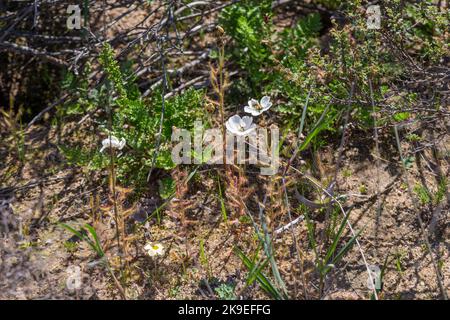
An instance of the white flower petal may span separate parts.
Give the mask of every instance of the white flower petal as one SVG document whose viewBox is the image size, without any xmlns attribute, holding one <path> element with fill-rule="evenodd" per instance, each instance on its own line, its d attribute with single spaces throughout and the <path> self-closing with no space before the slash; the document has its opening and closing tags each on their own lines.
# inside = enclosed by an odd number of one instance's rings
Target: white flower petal
<svg viewBox="0 0 450 320">
<path fill-rule="evenodd" d="M 248 116 L 244 116 L 242 119 L 243 123 L 244 121 L 244 126 L 245 128 L 250 127 L 253 121 L 253 118 Z"/>
<path fill-rule="evenodd" d="M 107 139 L 104 139 L 108 142 L 106 143 L 111 143 L 113 145 L 117 144 L 120 141 L 114 136 L 110 136 L 112 137 L 108 137 Z"/>
<path fill-rule="evenodd" d="M 112 136 L 107 138 L 102 141 L 102 148 L 100 149 L 100 153 L 101 152 L 107 148 L 113 148 L 121 150 L 126 144 L 126 140 L 123 138 L 120 140 L 114 136 Z"/>
<path fill-rule="evenodd" d="M 263 111 L 264 110 L 258 110 L 254 109 L 249 112 L 252 116 L 256 116 L 260 115 Z"/>
<path fill-rule="evenodd" d="M 233 132 L 238 130 L 238 124 L 240 120 L 240 118 L 238 119 L 234 116 L 230 118 L 229 118 L 226 123 L 226 127 L 229 131 Z"/>
<path fill-rule="evenodd" d="M 258 105 L 258 101 L 255 99 L 250 99 L 248 102 L 248 106 L 251 108 L 253 108 Z"/>
<path fill-rule="evenodd" d="M 225 124 L 227 130 L 231 132 L 231 133 L 235 133 L 237 130 L 234 126 L 230 121 L 227 121 Z"/>
<path fill-rule="evenodd" d="M 153 250 L 148 250 L 148 252 L 147 252 L 150 257 L 153 257 L 157 255 L 157 253 Z"/>
<path fill-rule="evenodd" d="M 226 123 L 226 127 L 230 132 L 234 133 L 238 131 L 239 131 L 241 119 L 239 115 L 234 115 L 228 119 Z"/>
<path fill-rule="evenodd" d="M 263 112 L 268 110 L 272 105 L 271 101 L 270 103 L 269 101 L 265 107 L 264 106 L 262 110 Z"/>
<path fill-rule="evenodd" d="M 252 113 L 254 110 L 255 109 L 248 106 L 245 106 L 244 108 L 244 112 L 248 113 Z"/>
<path fill-rule="evenodd" d="M 272 105 L 272 103 L 269 96 L 263 96 L 260 101 L 260 103 L 258 103 L 258 101 L 254 99 L 249 100 L 248 102 L 248 106 L 244 106 L 244 112 L 249 113 L 253 116 L 257 116 L 269 109 Z"/>
<path fill-rule="evenodd" d="M 235 115 L 228 119 L 226 123 L 226 127 L 228 131 L 235 135 L 239 135 L 240 136 L 248 134 L 251 131 L 255 128 L 256 128 L 256 124 L 252 124 L 253 118 L 245 115 L 242 119 L 239 115 Z"/>
<path fill-rule="evenodd" d="M 122 150 L 123 148 L 126 144 L 126 140 L 123 138 L 121 138 L 121 139 L 118 146 L 119 150 Z"/>
<path fill-rule="evenodd" d="M 251 126 L 244 131 L 241 131 L 234 133 L 238 136 L 245 136 L 249 134 L 256 129 L 256 124 L 252 124 Z"/>
<path fill-rule="evenodd" d="M 238 128 L 240 124 L 241 118 L 239 115 L 232 115 L 234 116 L 230 117 L 228 121 L 230 122 L 230 124 L 236 128 Z"/>
<path fill-rule="evenodd" d="M 270 97 L 268 96 L 263 96 L 260 102 L 261 106 L 264 108 L 265 108 L 270 104 L 269 108 L 271 106 Z"/>
<path fill-rule="evenodd" d="M 257 116 L 262 113 L 261 112 L 261 111 L 254 108 L 249 107 L 245 107 L 244 110 L 246 113 L 250 113 L 253 116 Z"/>
<path fill-rule="evenodd" d="M 158 255 L 163 255 L 164 253 L 164 248 L 161 244 L 157 243 L 152 244 L 150 243 L 143 248 L 147 251 L 147 253 L 150 257 L 154 257 Z"/>
</svg>

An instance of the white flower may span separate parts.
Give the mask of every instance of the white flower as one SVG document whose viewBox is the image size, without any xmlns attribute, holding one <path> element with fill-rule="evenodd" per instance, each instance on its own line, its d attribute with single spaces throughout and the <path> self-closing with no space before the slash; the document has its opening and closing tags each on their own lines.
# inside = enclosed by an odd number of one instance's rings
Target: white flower
<svg viewBox="0 0 450 320">
<path fill-rule="evenodd" d="M 248 134 L 256 128 L 256 124 L 252 124 L 253 118 L 248 116 L 245 116 L 241 118 L 239 115 L 234 115 L 227 120 L 226 125 L 227 130 L 233 134 L 240 136 L 248 135 Z"/>
<path fill-rule="evenodd" d="M 156 243 L 152 244 L 148 243 L 144 248 L 147 252 L 150 257 L 152 257 L 165 254 L 164 253 L 164 246 L 163 248 L 162 244 Z"/>
<path fill-rule="evenodd" d="M 250 99 L 252 100 L 248 101 L 248 106 L 244 106 L 244 111 L 251 114 L 253 116 L 257 116 L 266 111 L 272 106 L 272 102 L 270 101 L 270 97 L 264 95 L 259 103 L 256 99 Z"/>
<path fill-rule="evenodd" d="M 125 139 L 123 137 L 120 141 L 117 137 L 111 136 L 112 137 L 103 140 L 102 143 L 102 147 L 100 150 L 101 153 L 104 149 L 112 147 L 112 148 L 121 150 L 125 145 L 126 143 Z"/>
</svg>

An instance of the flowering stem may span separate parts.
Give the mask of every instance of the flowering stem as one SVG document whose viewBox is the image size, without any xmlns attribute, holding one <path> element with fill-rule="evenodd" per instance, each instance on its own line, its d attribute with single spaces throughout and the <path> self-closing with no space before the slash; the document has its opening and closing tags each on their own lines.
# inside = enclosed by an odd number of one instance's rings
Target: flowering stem
<svg viewBox="0 0 450 320">
<path fill-rule="evenodd" d="M 225 95 L 224 89 L 225 91 L 224 84 L 224 74 L 223 76 L 224 68 L 224 48 L 223 41 L 219 41 L 219 62 L 218 66 L 219 82 L 219 105 L 221 121 L 222 129 L 223 141 L 223 163 L 226 164 L 226 133 L 224 113 L 224 93 Z"/>
<path fill-rule="evenodd" d="M 112 195 L 113 203 L 114 219 L 115 217 L 116 236 L 117 244 L 119 252 L 119 256 L 121 276 L 123 275 L 123 266 L 122 259 L 123 251 L 121 246 L 120 237 L 120 229 L 119 222 L 120 224 L 119 214 L 117 206 L 116 187 L 115 161 L 114 155 L 114 151 L 111 143 L 109 144 L 110 166 L 110 184 Z M 109 104 L 109 97 L 106 100 L 106 107 L 108 116 L 109 138 L 111 142 L 112 136 L 112 110 Z"/>
</svg>

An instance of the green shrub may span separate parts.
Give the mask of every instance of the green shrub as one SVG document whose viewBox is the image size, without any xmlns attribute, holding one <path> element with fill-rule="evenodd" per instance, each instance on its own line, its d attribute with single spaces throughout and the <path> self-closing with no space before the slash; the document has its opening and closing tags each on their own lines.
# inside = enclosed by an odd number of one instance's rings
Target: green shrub
<svg viewBox="0 0 450 320">
<path fill-rule="evenodd" d="M 148 173 L 152 165 L 154 153 L 158 152 L 154 167 L 168 170 L 175 166 L 171 159 L 170 141 L 173 127 L 188 129 L 192 128 L 195 120 L 204 118 L 202 107 L 204 91 L 191 89 L 165 100 L 164 120 L 162 127 L 160 145 L 157 149 L 157 136 L 159 132 L 162 108 L 162 91 L 159 87 L 146 99 L 142 98 L 137 86 L 132 80 L 126 69 L 122 70 L 115 59 L 111 47 L 105 46 L 100 58 L 103 67 L 108 77 L 107 82 L 99 90 L 97 99 L 99 104 L 103 103 L 110 106 L 106 111 L 106 117 L 99 119 L 99 128 L 105 139 L 109 133 L 118 138 L 124 138 L 127 142 L 126 146 L 115 158 L 117 176 L 120 182 L 126 185 L 133 184 L 136 188 L 144 184 Z M 99 153 L 100 140 L 94 151 L 90 151 L 85 148 L 62 146 L 60 149 L 67 158 L 73 163 L 81 165 L 89 163 L 89 168 L 94 170 L 105 169 L 109 164 L 109 153 Z M 109 109 L 112 115 L 111 131 L 109 123 Z M 113 92 L 117 99 L 111 99 Z"/>
</svg>

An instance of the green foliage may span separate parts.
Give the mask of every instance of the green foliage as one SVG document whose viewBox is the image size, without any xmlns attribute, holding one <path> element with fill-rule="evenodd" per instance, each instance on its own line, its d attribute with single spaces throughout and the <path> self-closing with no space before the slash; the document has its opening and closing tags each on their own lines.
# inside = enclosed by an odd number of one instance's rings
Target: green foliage
<svg viewBox="0 0 450 320">
<path fill-rule="evenodd" d="M 316 38 L 322 28 L 321 18 L 318 13 L 312 13 L 301 19 L 297 23 L 293 28 L 286 28 L 279 35 L 281 44 L 280 46 L 283 51 L 282 61 L 284 66 L 289 67 L 295 67 L 295 62 L 305 58 L 308 49 L 314 46 L 317 42 Z M 287 57 L 284 53 L 288 53 Z"/>
<path fill-rule="evenodd" d="M 309 96 L 307 131 L 309 131 L 329 104 L 330 108 L 327 116 L 330 120 L 324 130 L 332 133 L 336 132 L 336 122 L 341 120 L 339 113 L 346 107 L 351 108 L 352 121 L 362 128 L 367 130 L 373 127 L 372 108 L 369 104 L 347 104 L 350 94 L 350 88 L 355 85 L 352 100 L 367 101 L 373 96 L 376 111 L 378 111 L 377 102 L 397 91 L 395 84 L 398 79 L 408 76 L 408 64 L 400 63 L 398 52 L 390 48 L 381 36 L 382 32 L 388 32 L 395 42 L 404 44 L 409 52 L 425 64 L 437 61 L 445 56 L 446 48 L 444 33 L 449 23 L 448 14 L 431 1 L 412 3 L 389 2 L 382 5 L 383 18 L 382 30 L 366 30 L 366 16 L 359 14 L 364 5 L 361 1 L 346 2 L 330 1 L 320 1 L 334 11 L 339 7 L 348 22 L 343 26 L 339 23 L 334 23 L 329 31 L 330 38 L 326 40 L 326 47 L 319 44 L 319 34 L 323 27 L 320 14 L 313 13 L 301 18 L 293 27 L 285 27 L 280 31 L 279 26 L 275 26 L 271 18 L 273 14 L 269 1 L 243 1 L 227 8 L 221 13 L 220 21 L 226 32 L 233 40 L 229 46 L 229 55 L 241 68 L 240 78 L 235 81 L 232 88 L 233 96 L 243 98 L 232 103 L 245 104 L 247 98 L 270 94 L 277 100 L 275 107 L 282 116 L 282 120 L 287 129 L 298 128 L 303 105 Z M 414 115 L 403 111 L 405 102 L 412 105 L 419 97 L 409 92 L 404 92 L 403 98 L 390 101 L 393 117 L 386 113 L 381 115 L 380 123 L 405 121 Z M 312 143 L 316 146 L 321 144 L 320 139 L 314 139 Z M 369 79 L 374 84 L 374 90 L 369 89 Z"/>
<path fill-rule="evenodd" d="M 61 146 L 57 146 L 62 155 L 63 154 L 66 159 L 67 163 L 70 165 L 74 165 L 83 166 L 88 165 L 92 158 L 92 156 L 93 155 L 89 154 L 89 151 L 77 146 L 72 147 L 68 147 L 63 145 L 59 145 Z"/>
<path fill-rule="evenodd" d="M 121 105 L 127 102 L 127 93 L 125 89 L 125 84 L 124 77 L 120 68 L 119 63 L 115 60 L 114 56 L 114 52 L 112 48 L 109 44 L 105 44 L 103 49 L 100 55 L 100 61 L 107 75 L 109 80 L 114 84 L 114 87 L 119 97 L 119 101 L 117 103 Z"/>
<path fill-rule="evenodd" d="M 117 159 L 118 169 L 118 178 L 127 181 L 137 183 L 144 181 L 153 160 L 153 156 L 157 149 L 156 138 L 159 133 L 161 109 L 162 104 L 160 91 L 158 89 L 146 102 L 139 98 L 132 100 L 128 99 L 127 103 L 117 110 L 113 116 L 113 135 L 125 139 L 130 150 Z M 188 129 L 192 129 L 194 121 L 203 117 L 201 110 L 201 106 L 203 98 L 204 92 L 192 89 L 190 89 L 181 95 L 176 96 L 165 101 L 165 113 L 161 135 L 161 144 L 159 148 L 155 166 L 166 170 L 174 168 L 174 164 L 171 159 L 170 140 L 173 127 Z"/>
<path fill-rule="evenodd" d="M 169 199 L 175 192 L 176 188 L 176 184 L 174 180 L 172 178 L 168 177 L 169 178 L 165 178 L 159 181 L 159 193 L 162 199 Z"/>
<path fill-rule="evenodd" d="M 422 140 L 422 139 L 419 135 L 412 133 L 413 134 L 409 134 L 407 137 L 407 139 L 411 142 L 418 142 Z"/>
<path fill-rule="evenodd" d="M 414 186 L 413 190 L 414 192 L 417 196 L 422 206 L 423 205 L 424 205 L 432 203 L 435 205 L 439 204 L 445 196 L 447 189 L 447 183 L 446 178 L 442 178 L 439 182 L 437 190 L 434 194 L 429 192 L 427 188 L 423 185 L 418 183 Z"/>
<path fill-rule="evenodd" d="M 342 237 L 349 217 L 349 213 L 343 218 L 337 230 L 330 230 L 332 234 L 332 242 L 326 249 L 325 253 L 323 255 L 319 250 L 319 246 L 316 241 L 315 235 L 314 224 L 309 218 L 308 214 L 305 213 L 309 241 L 315 255 L 315 263 L 320 279 L 320 291 L 322 290 L 325 278 L 330 271 L 341 261 L 344 256 L 353 246 L 360 232 L 358 232 L 342 245 L 338 251 L 339 244 L 342 242 Z"/>
<path fill-rule="evenodd" d="M 408 112 L 400 112 L 393 115 L 393 120 L 397 122 L 400 122 L 408 120 L 410 116 L 410 113 Z"/>
<path fill-rule="evenodd" d="M 257 281 L 262 289 L 270 296 L 274 299 L 281 300 L 287 297 L 275 287 L 268 277 L 266 277 L 262 271 L 267 265 L 269 261 L 269 257 L 260 263 L 257 262 L 258 254 L 259 249 L 251 260 L 240 248 L 236 247 L 234 249 L 235 254 L 238 256 L 249 271 L 246 281 L 247 285 L 251 285 L 255 281 Z"/>
<path fill-rule="evenodd" d="M 78 231 L 66 224 L 62 223 L 59 224 L 59 225 L 70 232 L 81 240 L 85 241 L 97 255 L 97 256 L 101 258 L 105 256 L 103 249 L 95 229 L 91 226 L 89 224 L 85 224 L 80 231 Z M 90 235 L 90 237 L 87 235 L 86 230 Z"/>
<path fill-rule="evenodd" d="M 445 34 L 448 30 L 449 20 L 448 10 L 440 10 L 438 5 L 432 0 L 426 0 L 418 2 L 407 2 L 403 4 L 398 0 L 389 2 L 385 9 L 387 17 L 387 29 L 392 30 L 393 41 L 397 41 L 401 42 L 404 49 L 415 52 L 418 58 L 423 62 L 437 62 L 448 53 L 448 45 Z"/>
<path fill-rule="evenodd" d="M 238 96 L 258 96 L 268 92 L 278 95 L 281 101 L 276 107 L 289 127 L 298 125 L 302 109 L 301 106 L 305 103 L 308 91 L 312 83 L 309 66 L 305 58 L 309 49 L 317 45 L 317 36 L 322 27 L 319 13 L 311 14 L 301 19 L 291 28 L 287 28 L 277 33 L 271 18 L 270 0 L 257 4 L 252 1 L 244 1 L 230 7 L 221 13 L 221 22 L 227 33 L 234 41 L 231 48 L 231 56 L 238 62 L 241 67 L 246 83 L 238 81 L 232 90 L 242 91 Z M 318 88 L 312 95 L 308 111 L 313 124 L 317 121 L 330 99 L 330 95 L 323 95 Z M 333 119 L 337 113 L 332 110 L 326 116 Z M 332 129 L 331 125 L 326 129 Z M 246 101 L 237 101 L 241 103 Z"/>
<path fill-rule="evenodd" d="M 415 192 L 418 197 L 421 204 L 423 205 L 427 204 L 431 202 L 431 198 L 425 186 L 418 184 L 416 184 L 413 189 L 414 193 Z"/>
<path fill-rule="evenodd" d="M 95 88 L 93 89 L 89 87 L 89 76 L 92 71 L 91 65 L 87 62 L 78 76 L 70 71 L 64 71 L 62 77 L 61 88 L 73 96 L 78 98 L 57 108 L 57 117 L 61 119 L 66 116 L 69 116 L 83 114 L 94 109 L 99 103 L 99 91 Z"/>
<path fill-rule="evenodd" d="M 438 189 L 433 199 L 434 204 L 436 205 L 440 203 L 446 194 L 447 192 L 448 184 L 447 179 L 446 177 L 442 177 L 439 182 Z"/>
<path fill-rule="evenodd" d="M 200 262 L 203 267 L 206 268 L 208 274 L 208 278 L 212 278 L 212 274 L 211 265 L 210 265 L 206 250 L 205 249 L 205 241 L 206 240 L 202 239 L 200 241 Z"/>
<path fill-rule="evenodd" d="M 192 129 L 194 120 L 203 118 L 201 107 L 204 92 L 197 90 L 191 89 L 180 95 L 167 99 L 165 103 L 164 118 L 161 135 L 161 144 L 157 151 L 156 137 L 159 133 L 160 122 L 162 109 L 162 99 L 160 90 L 156 90 L 150 98 L 145 101 L 141 98 L 137 86 L 131 83 L 125 84 L 125 77 L 118 68 L 117 63 L 111 56 L 111 52 L 107 47 L 102 55 L 102 62 L 107 73 L 120 97 L 116 102 L 119 107 L 113 114 L 113 130 L 112 134 L 119 138 L 125 138 L 127 145 L 131 148 L 131 152 L 126 152 L 117 160 L 118 166 L 118 177 L 128 182 L 133 181 L 136 185 L 143 182 L 153 161 L 153 154 L 158 151 L 158 156 L 155 164 L 157 168 L 170 169 L 174 167 L 170 152 L 170 140 L 173 127 Z"/>
<path fill-rule="evenodd" d="M 63 244 L 68 253 L 74 253 L 78 248 L 78 244 L 75 242 L 65 241 Z"/>
<path fill-rule="evenodd" d="M 261 67 L 270 63 L 270 50 L 262 41 L 269 36 L 271 32 L 272 24 L 270 21 L 271 5 L 271 1 L 267 0 L 245 0 L 231 6 L 223 10 L 219 18 L 219 22 L 229 36 L 230 35 L 235 41 L 235 45 L 232 51 L 232 56 L 247 73 L 247 81 L 249 81 L 253 91 L 258 90 L 256 88 L 261 81 L 267 80 L 269 76 Z"/>
<path fill-rule="evenodd" d="M 224 223 L 228 221 L 228 216 L 225 204 L 225 200 L 223 196 L 221 184 L 219 176 L 217 176 L 217 182 L 218 186 L 219 198 L 221 208 L 221 212 Z"/>
<path fill-rule="evenodd" d="M 157 143 L 160 127 L 162 108 L 162 91 L 158 87 L 148 99 L 142 99 L 138 87 L 133 81 L 130 63 L 121 69 L 110 46 L 106 45 L 100 56 L 100 61 L 108 77 L 107 82 L 97 90 L 91 91 L 87 101 L 78 101 L 74 107 L 79 113 L 87 109 L 78 108 L 81 104 L 92 103 L 103 104 L 109 106 L 105 111 L 112 114 L 112 131 L 109 133 L 108 114 L 105 119 L 100 119 L 100 128 L 106 138 L 110 133 L 117 138 L 125 138 L 126 146 L 117 156 L 115 160 L 117 168 L 117 178 L 124 184 L 133 184 L 137 188 L 145 183 L 146 177 L 152 164 L 154 153 L 158 152 L 155 163 L 155 167 L 167 170 L 174 168 L 174 164 L 171 159 L 170 142 L 173 127 L 191 129 L 196 119 L 202 120 L 205 116 L 202 107 L 204 92 L 200 90 L 189 89 L 183 93 L 172 97 L 165 100 L 164 119 L 161 130 L 161 141 L 158 149 Z M 76 147 L 60 146 L 60 149 L 70 163 L 88 167 L 95 170 L 104 169 L 109 165 L 109 155 L 105 153 L 100 153 L 97 147 L 91 151 Z M 84 82 L 79 83 L 67 76 L 66 85 L 80 88 L 80 90 L 84 90 Z M 117 99 L 112 99 L 112 94 L 117 95 Z"/>
<path fill-rule="evenodd" d="M 414 161 L 414 156 L 407 156 L 409 157 L 404 157 L 402 160 L 402 162 L 406 169 L 411 169 L 413 167 Z"/>
<path fill-rule="evenodd" d="M 234 292 L 235 287 L 232 285 L 225 283 L 221 283 L 219 286 L 214 289 L 214 290 L 219 298 L 219 299 L 224 300 L 236 300 L 236 296 Z"/>
</svg>

